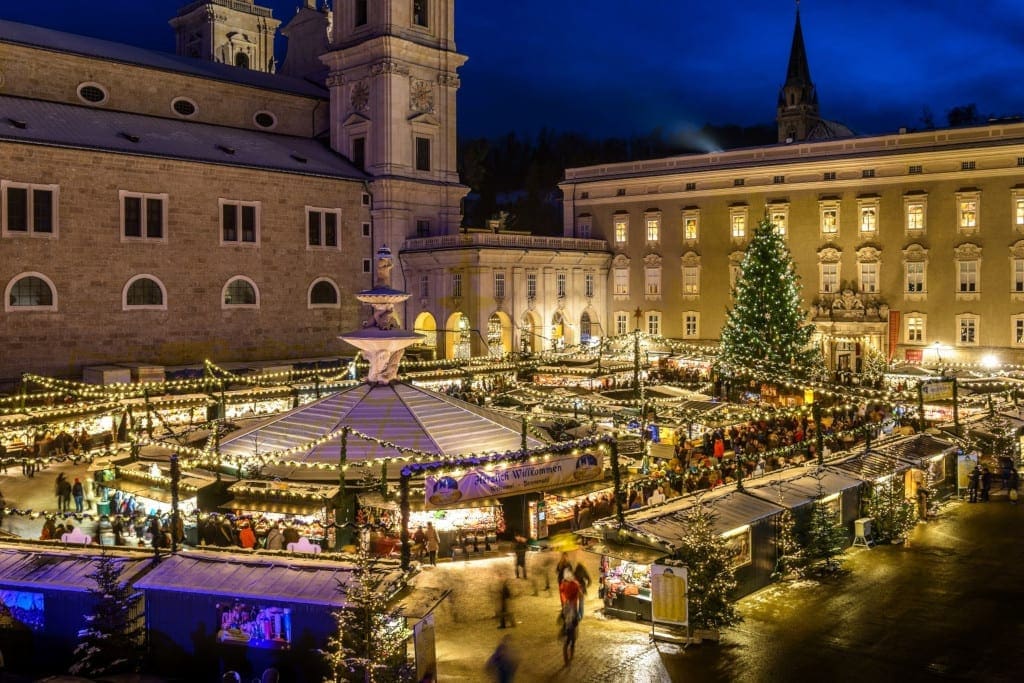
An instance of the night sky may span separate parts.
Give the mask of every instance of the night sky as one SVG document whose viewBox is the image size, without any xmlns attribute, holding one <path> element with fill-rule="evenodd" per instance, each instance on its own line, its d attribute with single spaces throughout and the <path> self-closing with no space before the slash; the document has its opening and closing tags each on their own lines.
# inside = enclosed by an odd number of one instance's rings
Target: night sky
<svg viewBox="0 0 1024 683">
<path fill-rule="evenodd" d="M 459 128 L 461 136 L 498 135 L 511 131 L 530 136 L 542 127 L 605 136 L 646 133 L 658 127 L 671 133 L 711 124 L 774 124 L 776 93 L 784 79 L 794 23 L 795 3 L 791 0 L 734 0 L 730 2 L 587 0 L 457 0 L 456 47 L 470 59 L 460 71 Z M 1017 0 L 857 0 L 803 0 L 801 17 L 812 77 L 817 87 L 822 115 L 862 133 L 882 133 L 921 126 L 925 106 L 941 127 L 951 107 L 974 103 L 982 115 L 1024 114 L 1024 2 Z M 167 22 L 185 0 L 45 0 L 38 2 L 0 1 L 0 17 L 172 52 L 173 34 Z M 301 0 L 260 0 L 283 22 L 290 18 Z"/>
</svg>

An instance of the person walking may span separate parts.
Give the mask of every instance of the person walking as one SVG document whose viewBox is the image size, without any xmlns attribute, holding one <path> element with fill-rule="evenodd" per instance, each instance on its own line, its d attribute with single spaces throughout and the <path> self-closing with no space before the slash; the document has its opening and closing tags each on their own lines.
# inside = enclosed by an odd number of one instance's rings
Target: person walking
<svg viewBox="0 0 1024 683">
<path fill-rule="evenodd" d="M 560 559 L 555 568 L 555 572 L 556 584 L 560 585 L 564 578 L 566 573 L 567 572 L 571 573 L 572 569 L 572 565 L 569 559 L 567 552 L 563 552 Z"/>
<path fill-rule="evenodd" d="M 515 556 L 515 574 L 516 578 L 527 579 L 527 573 L 526 556 L 528 549 L 528 545 L 527 538 L 520 533 L 515 533 L 515 540 L 514 548 Z M 520 568 L 522 572 L 522 577 L 520 577 Z"/>
<path fill-rule="evenodd" d="M 507 635 L 502 638 L 495 650 L 486 662 L 486 669 L 497 683 L 511 683 L 514 679 L 518 664 L 517 658 L 512 650 L 511 643 L 511 636 Z"/>
<path fill-rule="evenodd" d="M 576 580 L 579 585 L 578 604 L 578 620 L 582 620 L 584 613 L 584 601 L 588 588 L 591 583 L 591 577 L 583 562 L 578 562 L 573 573 Z"/>
<path fill-rule="evenodd" d="M 992 475 L 987 467 L 982 469 L 981 478 L 981 494 L 980 499 L 984 502 L 988 502 L 990 497 L 991 479 Z"/>
<path fill-rule="evenodd" d="M 559 586 L 559 590 L 562 601 L 562 606 L 559 618 L 561 625 L 561 637 L 563 641 L 563 659 L 565 667 L 569 665 L 573 657 L 577 640 L 579 619 L 579 600 L 580 590 L 579 585 L 572 573 L 567 573 Z"/>
<path fill-rule="evenodd" d="M 67 480 L 65 475 L 62 471 L 58 476 L 55 482 L 55 489 L 58 505 L 58 511 L 62 513 L 70 511 L 70 502 L 72 490 L 72 486 Z"/>
<path fill-rule="evenodd" d="M 511 613 L 510 608 L 512 593 L 509 579 L 506 578 L 501 581 L 498 592 L 498 616 L 500 622 L 498 628 L 502 629 L 506 628 L 506 621 L 509 627 L 514 627 L 516 622 L 513 614 Z"/>
<path fill-rule="evenodd" d="M 79 478 L 75 478 L 73 485 L 71 487 L 71 494 L 74 499 L 75 503 L 76 512 L 81 514 L 84 510 L 84 487 Z"/>
<path fill-rule="evenodd" d="M 425 532 L 426 538 L 425 545 L 431 566 L 436 566 L 437 555 L 440 543 L 439 536 L 432 522 L 428 521 Z"/>
</svg>

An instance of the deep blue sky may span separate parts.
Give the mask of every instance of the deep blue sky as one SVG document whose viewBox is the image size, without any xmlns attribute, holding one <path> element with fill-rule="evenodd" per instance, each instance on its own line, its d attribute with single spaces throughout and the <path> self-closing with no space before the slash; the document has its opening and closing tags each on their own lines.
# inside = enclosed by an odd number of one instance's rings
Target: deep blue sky
<svg viewBox="0 0 1024 683">
<path fill-rule="evenodd" d="M 710 123 L 748 125 L 774 122 L 776 95 L 784 79 L 794 22 L 794 0 L 634 0 L 458 0 L 456 6 L 456 44 L 470 59 L 460 72 L 459 129 L 462 136 L 497 135 L 513 130 L 529 136 L 544 126 L 561 131 L 581 131 L 597 136 L 645 133 L 659 126 L 669 133 Z M 1006 115 L 1024 113 L 1024 1 L 1015 0 L 803 0 L 801 14 L 809 62 L 824 117 L 844 123 L 860 133 L 881 133 L 920 125 L 924 106 L 932 111 L 936 125 L 944 125 L 949 108 L 974 102 L 982 114 Z M 186 0 L 0 0 L 0 17 L 172 52 L 174 35 L 166 22 Z M 261 0 L 285 23 L 301 0 Z"/>
</svg>

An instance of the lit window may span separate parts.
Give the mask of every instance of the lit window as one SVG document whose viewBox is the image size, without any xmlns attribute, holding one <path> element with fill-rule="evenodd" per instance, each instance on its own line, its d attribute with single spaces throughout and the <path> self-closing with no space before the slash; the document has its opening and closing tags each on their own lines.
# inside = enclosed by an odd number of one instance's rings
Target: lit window
<svg viewBox="0 0 1024 683">
<path fill-rule="evenodd" d="M 58 185 L 42 185 L 15 183 L 4 181 L 0 183 L 2 202 L 2 231 L 5 236 L 16 235 L 27 235 L 50 238 L 55 237 L 57 232 Z"/>
<path fill-rule="evenodd" d="M 820 217 L 820 232 L 827 239 L 838 234 L 839 228 L 839 207 L 837 202 L 819 203 Z"/>
<path fill-rule="evenodd" d="M 925 230 L 925 206 L 923 201 L 910 201 L 905 204 L 906 218 L 906 231 L 921 231 Z"/>
<path fill-rule="evenodd" d="M 629 271 L 625 268 L 616 268 L 614 271 L 614 295 L 629 295 Z"/>
<path fill-rule="evenodd" d="M 534 300 L 537 296 L 537 276 L 534 272 L 527 274 L 527 299 Z"/>
<path fill-rule="evenodd" d="M 494 294 L 495 298 L 504 298 L 506 294 L 505 289 L 505 273 L 502 271 L 494 271 Z"/>
<path fill-rule="evenodd" d="M 683 334 L 684 338 L 697 338 L 699 335 L 699 313 L 690 311 L 683 314 Z"/>
<path fill-rule="evenodd" d="M 661 332 L 661 316 L 660 312 L 647 312 L 647 334 L 653 336 L 660 336 Z"/>
<path fill-rule="evenodd" d="M 905 262 L 905 272 L 906 292 L 911 294 L 922 293 L 925 291 L 925 279 L 926 265 L 924 261 Z"/>
<path fill-rule="evenodd" d="M 863 293 L 874 293 L 878 291 L 878 263 L 859 263 L 860 275 L 860 291 Z"/>
<path fill-rule="evenodd" d="M 221 199 L 221 241 L 225 244 L 257 244 L 259 239 L 260 202 L 247 202 Z"/>
<path fill-rule="evenodd" d="M 682 271 L 682 291 L 684 295 L 700 295 L 700 266 L 683 266 Z"/>
<path fill-rule="evenodd" d="M 567 294 L 567 277 L 565 272 L 558 272 L 556 275 L 556 294 L 558 298 L 564 298 Z"/>
<path fill-rule="evenodd" d="M 730 209 L 730 217 L 731 235 L 733 239 L 744 239 L 746 235 L 747 213 L 745 207 L 734 207 Z"/>
<path fill-rule="evenodd" d="M 905 319 L 905 339 L 906 343 L 918 344 L 924 342 L 925 336 L 925 322 L 923 317 L 918 315 L 908 315 Z"/>
<path fill-rule="evenodd" d="M 1019 347 L 1024 346 L 1024 316 L 1018 316 L 1011 317 L 1011 333 L 1012 337 L 1010 345 Z"/>
<path fill-rule="evenodd" d="M 978 330 L 980 318 L 977 315 L 957 315 L 957 327 L 959 331 L 958 340 L 958 345 L 969 346 L 974 346 L 978 344 Z"/>
<path fill-rule="evenodd" d="M 956 223 L 959 231 L 971 233 L 980 229 L 980 192 L 975 190 L 956 193 Z"/>
<path fill-rule="evenodd" d="M 132 193 L 120 191 L 121 209 L 122 240 L 144 240 L 165 241 L 165 235 L 164 226 L 166 222 L 166 215 L 168 194 L 146 194 Z"/>
<path fill-rule="evenodd" d="M 456 272 L 451 274 L 451 293 L 452 297 L 459 298 L 463 296 L 463 284 L 462 273 Z"/>
<path fill-rule="evenodd" d="M 619 214 L 614 217 L 614 237 L 617 245 L 625 245 L 628 239 L 628 215 Z"/>
<path fill-rule="evenodd" d="M 661 266 L 651 266 L 645 268 L 645 293 L 648 295 L 660 295 L 661 291 Z"/>
<path fill-rule="evenodd" d="M 877 228 L 877 207 L 872 205 L 873 206 L 860 206 L 860 218 L 859 225 L 861 233 L 868 233 L 875 232 Z"/>
<path fill-rule="evenodd" d="M 785 237 L 787 233 L 788 217 L 788 208 L 780 207 L 774 207 L 770 209 L 769 220 L 773 224 L 775 233 L 780 236 Z"/>
<path fill-rule="evenodd" d="M 694 241 L 698 239 L 699 231 L 699 215 L 695 212 L 687 212 L 683 218 L 683 236 L 685 240 Z"/>
<path fill-rule="evenodd" d="M 1014 226 L 1019 230 L 1024 230 L 1024 198 L 1017 197 L 1014 200 L 1013 206 L 1014 210 Z"/>
<path fill-rule="evenodd" d="M 307 224 L 308 246 L 316 247 L 318 246 L 334 248 L 339 246 L 339 229 L 341 213 L 339 209 L 326 209 L 307 207 Z"/>
<path fill-rule="evenodd" d="M 624 335 L 628 333 L 628 314 L 624 312 L 616 312 L 615 317 L 615 327 L 616 335 Z"/>
<path fill-rule="evenodd" d="M 650 214 L 645 217 L 646 238 L 648 243 L 657 243 L 660 239 L 660 214 Z"/>
<path fill-rule="evenodd" d="M 839 263 L 819 263 L 820 273 L 820 293 L 835 293 L 839 291 Z"/>
<path fill-rule="evenodd" d="M 590 298 L 594 297 L 594 277 L 593 273 L 586 273 L 584 277 L 584 291 L 585 297 Z"/>
</svg>

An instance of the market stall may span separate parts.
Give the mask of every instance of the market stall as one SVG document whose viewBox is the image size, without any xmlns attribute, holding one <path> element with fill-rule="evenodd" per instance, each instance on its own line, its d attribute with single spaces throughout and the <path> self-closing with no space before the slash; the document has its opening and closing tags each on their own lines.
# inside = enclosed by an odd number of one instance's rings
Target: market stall
<svg viewBox="0 0 1024 683">
<path fill-rule="evenodd" d="M 293 531 L 300 538 L 305 538 L 327 550 L 335 547 L 335 509 L 340 491 L 340 486 L 281 481 L 241 480 L 228 487 L 227 492 L 230 497 L 218 507 L 244 520 L 253 527 L 258 546 L 263 546 L 269 530 L 274 524 Z"/>
<path fill-rule="evenodd" d="M 819 500 L 829 508 L 834 518 L 848 531 L 852 531 L 853 521 L 861 516 L 861 492 L 864 486 L 863 481 L 846 473 L 825 467 L 800 468 L 744 481 L 744 493 L 791 510 L 799 533 L 803 533 L 807 529 L 814 503 Z"/>
<path fill-rule="evenodd" d="M 905 480 L 908 498 L 916 496 L 921 487 L 940 495 L 956 494 L 956 457 L 960 448 L 956 443 L 927 434 L 920 434 L 885 444 L 879 447 L 879 451 L 893 456 L 907 462 L 912 465 Z"/>
<path fill-rule="evenodd" d="M 598 597 L 603 599 L 605 615 L 623 619 L 648 621 L 652 619 L 651 588 L 651 567 L 656 561 L 669 556 L 666 551 L 641 545 L 613 543 L 602 539 L 586 546 L 586 550 L 601 556 L 600 573 L 598 580 Z"/>
<path fill-rule="evenodd" d="M 137 461 L 118 465 L 98 471 L 96 478 L 102 495 L 97 505 L 99 514 L 132 515 L 142 511 L 145 515 L 170 513 L 172 505 L 172 483 L 169 464 L 163 463 Z M 190 517 L 200 510 L 214 509 L 224 498 L 222 482 L 212 475 L 191 471 L 181 473 L 178 483 L 178 506 L 183 516 Z"/>
</svg>

